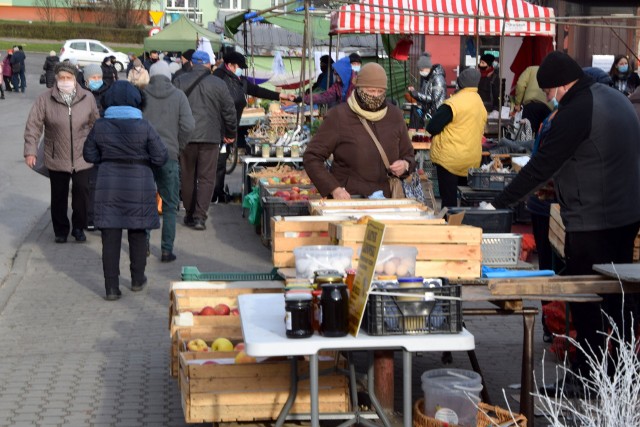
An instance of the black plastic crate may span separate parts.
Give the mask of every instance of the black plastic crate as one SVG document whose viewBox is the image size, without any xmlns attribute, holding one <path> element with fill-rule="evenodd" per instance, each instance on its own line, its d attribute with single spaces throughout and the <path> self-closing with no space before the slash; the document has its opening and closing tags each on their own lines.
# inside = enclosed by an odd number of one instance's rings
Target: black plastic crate
<svg viewBox="0 0 640 427">
<path fill-rule="evenodd" d="M 499 194 L 495 191 L 481 190 L 474 190 L 467 186 L 458 186 L 458 194 L 460 201 L 460 206 L 465 207 L 478 207 L 480 202 L 484 201 L 487 202 L 492 202 L 494 198 Z"/>
<path fill-rule="evenodd" d="M 465 213 L 462 224 L 474 226 L 482 228 L 484 233 L 510 233 L 513 220 L 513 211 L 510 209 L 503 209 L 487 210 L 471 207 L 458 207 L 454 208 L 449 208 L 448 211 L 450 214 Z"/>
<path fill-rule="evenodd" d="M 462 329 L 462 317 L 461 300 L 409 301 L 402 300 L 403 297 L 377 295 L 369 294 L 362 325 L 362 329 L 368 334 L 376 336 L 385 335 L 401 335 L 448 334 L 459 333 Z M 461 285 L 444 285 L 444 286 L 431 288 L 426 287 L 406 288 L 389 287 L 385 288 L 375 288 L 376 291 L 409 294 L 423 294 L 427 292 L 433 292 L 435 296 L 461 297 Z M 441 279 L 447 283 L 446 279 Z"/>
<path fill-rule="evenodd" d="M 501 191 L 518 175 L 515 172 L 511 173 L 486 172 L 476 169 L 470 169 L 468 173 L 467 180 L 468 186 L 477 190 L 488 190 Z"/>
<path fill-rule="evenodd" d="M 275 216 L 300 216 L 309 215 L 309 207 L 308 200 L 304 200 L 286 201 L 279 197 L 266 196 L 261 198 L 263 211 L 262 218 L 262 232 L 261 236 L 263 244 L 268 245 L 271 240 L 271 218 Z"/>
</svg>

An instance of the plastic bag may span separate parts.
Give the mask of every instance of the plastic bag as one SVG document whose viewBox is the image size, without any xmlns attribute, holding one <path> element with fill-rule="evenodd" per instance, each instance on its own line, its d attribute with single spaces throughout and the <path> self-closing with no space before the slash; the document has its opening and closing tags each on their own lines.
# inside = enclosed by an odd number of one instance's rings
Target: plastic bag
<svg viewBox="0 0 640 427">
<path fill-rule="evenodd" d="M 248 209 L 248 220 L 250 224 L 255 225 L 260 225 L 262 211 L 260 201 L 260 190 L 258 186 L 255 186 L 250 193 L 245 196 L 242 203 L 242 207 L 245 209 Z"/>
</svg>

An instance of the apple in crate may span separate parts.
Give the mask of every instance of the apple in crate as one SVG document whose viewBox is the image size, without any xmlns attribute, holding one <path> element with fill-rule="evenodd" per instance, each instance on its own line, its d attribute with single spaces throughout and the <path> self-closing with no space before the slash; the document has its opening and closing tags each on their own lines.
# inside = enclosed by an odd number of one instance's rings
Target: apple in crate
<svg viewBox="0 0 640 427">
<path fill-rule="evenodd" d="M 223 351 L 221 352 L 233 351 L 234 347 L 232 342 L 226 338 L 218 338 L 212 342 L 211 349 L 214 351 Z"/>
<path fill-rule="evenodd" d="M 237 343 L 233 349 L 235 351 L 244 351 L 245 347 L 245 343 L 243 342 L 239 342 L 238 345 Z"/>
<path fill-rule="evenodd" d="M 205 306 L 198 314 L 204 316 L 211 316 L 216 315 L 216 312 L 214 308 L 209 306 Z"/>
<path fill-rule="evenodd" d="M 235 308 L 231 309 L 230 315 L 233 316 L 239 316 L 240 314 L 239 310 L 238 308 Z"/>
<path fill-rule="evenodd" d="M 199 352 L 202 351 L 208 351 L 209 348 L 207 344 L 204 340 L 200 339 L 193 339 L 188 342 L 187 345 L 188 350 L 193 351 Z"/>
<path fill-rule="evenodd" d="M 231 310 L 229 306 L 221 303 L 222 304 L 217 304 L 213 309 L 215 313 L 215 315 L 229 315 Z"/>
<path fill-rule="evenodd" d="M 257 363 L 256 358 L 253 357 L 248 355 L 242 350 L 236 355 L 235 359 L 235 363 L 238 364 L 244 364 Z"/>
</svg>

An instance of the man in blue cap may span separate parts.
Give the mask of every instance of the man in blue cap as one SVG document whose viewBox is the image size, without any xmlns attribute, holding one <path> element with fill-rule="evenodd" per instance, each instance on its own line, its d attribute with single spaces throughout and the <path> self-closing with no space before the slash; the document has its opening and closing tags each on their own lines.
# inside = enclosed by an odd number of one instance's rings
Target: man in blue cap
<svg viewBox="0 0 640 427">
<path fill-rule="evenodd" d="M 221 143 L 230 143 L 235 140 L 237 123 L 235 106 L 232 98 L 224 82 L 211 74 L 211 62 L 208 53 L 196 50 L 191 57 L 192 71 L 179 76 L 174 82 L 175 86 L 186 94 L 195 120 L 196 127 L 180 157 L 181 181 L 181 193 L 185 211 L 184 224 L 197 230 L 205 230 L 208 210 L 215 186 L 216 166 Z"/>
</svg>

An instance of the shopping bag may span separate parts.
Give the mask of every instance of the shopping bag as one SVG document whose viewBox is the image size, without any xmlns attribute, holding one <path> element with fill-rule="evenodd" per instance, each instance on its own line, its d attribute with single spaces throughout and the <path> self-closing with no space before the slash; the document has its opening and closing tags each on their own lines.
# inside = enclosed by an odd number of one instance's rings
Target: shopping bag
<svg viewBox="0 0 640 427">
<path fill-rule="evenodd" d="M 49 172 L 48 168 L 44 165 L 45 155 L 45 149 L 44 136 L 42 136 L 39 142 L 36 157 L 36 163 L 32 169 L 37 173 L 46 177 L 49 178 Z"/>
<path fill-rule="evenodd" d="M 44 74 L 43 72 L 40 76 L 39 81 L 40 84 L 45 84 L 46 82 L 45 72 Z"/>
<path fill-rule="evenodd" d="M 259 225 L 261 220 L 260 190 L 258 186 L 255 186 L 250 193 L 245 196 L 242 203 L 242 207 L 245 209 L 248 209 L 248 220 L 250 224 L 255 225 Z"/>
<path fill-rule="evenodd" d="M 418 172 L 413 172 L 406 179 L 402 180 L 402 185 L 405 197 L 411 199 L 418 201 L 423 204 L 426 204 L 426 199 L 422 185 L 420 177 Z"/>
</svg>

